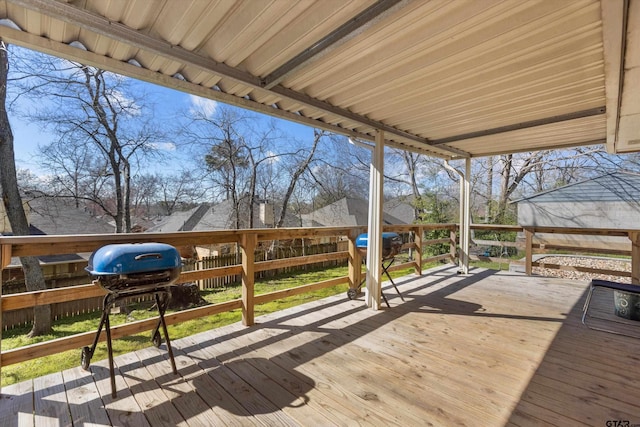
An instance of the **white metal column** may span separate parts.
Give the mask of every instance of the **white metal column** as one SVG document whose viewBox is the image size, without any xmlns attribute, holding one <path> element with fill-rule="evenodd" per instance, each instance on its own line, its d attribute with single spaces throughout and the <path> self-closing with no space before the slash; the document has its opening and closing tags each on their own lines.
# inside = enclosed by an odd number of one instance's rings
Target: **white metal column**
<svg viewBox="0 0 640 427">
<path fill-rule="evenodd" d="M 383 186 L 384 146 L 384 133 L 381 129 L 376 132 L 375 146 L 372 152 L 370 168 L 369 205 L 368 220 L 368 246 L 366 264 L 366 305 L 376 310 L 380 309 L 382 266 L 381 268 L 382 256 L 382 242 Z"/>
<path fill-rule="evenodd" d="M 463 173 L 454 167 L 449 164 L 446 159 L 444 162 L 444 167 L 456 174 L 459 178 L 459 232 L 460 236 L 459 245 L 460 249 L 458 252 L 458 273 L 462 273 L 464 269 L 464 257 L 462 253 L 463 241 L 463 232 L 465 220 L 465 212 L 464 208 L 465 200 L 465 190 L 464 177 Z"/>
<path fill-rule="evenodd" d="M 471 158 L 466 158 L 465 161 L 464 188 L 464 204 L 463 208 L 464 214 L 464 225 L 461 223 L 461 251 L 463 258 L 463 263 L 462 270 L 463 274 L 468 274 L 469 270 L 469 258 L 470 236 L 471 213 L 470 204 L 471 186 L 470 182 L 471 168 Z"/>
</svg>

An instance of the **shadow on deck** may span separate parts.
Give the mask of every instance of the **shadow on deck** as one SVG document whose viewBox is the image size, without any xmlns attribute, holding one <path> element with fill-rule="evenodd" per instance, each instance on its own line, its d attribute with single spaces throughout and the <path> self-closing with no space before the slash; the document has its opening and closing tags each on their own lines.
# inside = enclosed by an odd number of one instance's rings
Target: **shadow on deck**
<svg viewBox="0 0 640 427">
<path fill-rule="evenodd" d="M 392 289 L 384 288 L 392 307 L 375 312 L 364 308 L 363 299 L 350 301 L 343 294 L 257 318 L 257 324 L 249 328 L 236 324 L 173 341 L 179 375 L 172 374 L 164 349 L 152 348 L 116 357 L 118 398 L 111 399 L 108 370 L 104 362 L 93 363 L 90 373 L 77 368 L 3 388 L 0 403 L 0 425 L 156 425 L 469 425 L 606 425 L 607 420 L 627 420 L 640 424 L 640 419 L 640 374 L 637 367 L 640 340 L 589 330 L 579 322 L 586 283 L 477 269 L 468 276 L 457 275 L 453 265 L 427 271 L 423 277 L 407 276 L 396 281 L 407 302 L 402 302 Z"/>
</svg>

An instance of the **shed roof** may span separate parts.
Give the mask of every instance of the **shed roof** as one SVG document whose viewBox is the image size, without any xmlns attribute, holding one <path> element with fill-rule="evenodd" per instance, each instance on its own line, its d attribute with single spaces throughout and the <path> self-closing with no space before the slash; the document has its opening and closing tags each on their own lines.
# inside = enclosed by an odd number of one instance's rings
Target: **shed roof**
<svg viewBox="0 0 640 427">
<path fill-rule="evenodd" d="M 532 196 L 515 201 L 514 203 L 536 203 L 559 202 L 572 202 L 570 201 L 585 203 L 608 202 L 627 202 L 640 203 L 640 174 L 624 172 L 616 172 L 607 174 L 536 194 Z"/>
<path fill-rule="evenodd" d="M 457 158 L 605 143 L 610 151 L 638 151 L 640 127 L 640 0 L 521 1 L 517 0 L 450 1 L 372 0 L 276 1 L 68 0 L 0 0 L 0 37 L 5 41 L 176 89 L 365 140 L 373 140 L 377 130 L 384 130 L 387 145 L 446 158 Z"/>
</svg>

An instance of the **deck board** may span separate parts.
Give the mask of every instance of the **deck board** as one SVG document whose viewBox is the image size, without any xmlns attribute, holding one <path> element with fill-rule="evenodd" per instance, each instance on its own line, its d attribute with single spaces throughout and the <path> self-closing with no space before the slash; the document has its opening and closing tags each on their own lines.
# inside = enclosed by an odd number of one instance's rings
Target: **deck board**
<svg viewBox="0 0 640 427">
<path fill-rule="evenodd" d="M 428 270 L 423 277 L 409 276 L 395 280 L 405 299 L 404 303 L 391 287 L 383 289 L 392 306 L 375 312 L 365 308 L 363 295 L 354 301 L 339 295 L 255 318 L 257 325 L 247 328 L 238 323 L 173 341 L 178 374 L 172 374 L 165 346 L 153 347 L 116 357 L 118 398 L 112 398 L 106 361 L 94 361 L 89 373 L 77 368 L 3 388 L 0 403 L 0 425 L 82 425 L 88 419 L 95 425 L 142 426 L 172 425 L 191 426 L 222 425 L 350 426 L 354 425 L 519 426 L 605 425 L 608 420 L 628 420 L 630 424 L 640 423 L 640 339 L 587 329 L 580 320 L 587 283 L 476 269 L 468 276 L 460 275 L 450 266 Z M 606 298 L 597 302 L 598 310 L 608 310 Z"/>
</svg>

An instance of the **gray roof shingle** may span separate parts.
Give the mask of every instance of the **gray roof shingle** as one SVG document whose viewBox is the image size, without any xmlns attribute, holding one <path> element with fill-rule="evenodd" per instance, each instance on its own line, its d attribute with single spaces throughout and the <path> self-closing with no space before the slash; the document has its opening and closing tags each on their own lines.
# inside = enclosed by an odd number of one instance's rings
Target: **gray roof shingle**
<svg viewBox="0 0 640 427">
<path fill-rule="evenodd" d="M 549 202 L 565 202 L 569 201 L 584 202 L 606 202 L 623 201 L 640 202 L 640 174 L 625 172 L 615 172 L 543 192 L 513 202 L 513 203 L 534 202 L 532 203 Z"/>
</svg>

